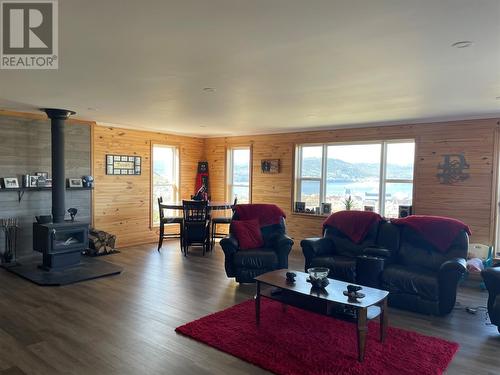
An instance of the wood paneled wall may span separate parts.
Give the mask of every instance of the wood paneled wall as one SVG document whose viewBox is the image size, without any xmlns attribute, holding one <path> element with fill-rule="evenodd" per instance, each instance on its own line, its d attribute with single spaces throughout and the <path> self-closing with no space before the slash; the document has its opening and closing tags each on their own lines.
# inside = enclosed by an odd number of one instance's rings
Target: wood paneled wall
<svg viewBox="0 0 500 375">
<path fill-rule="evenodd" d="M 232 145 L 248 144 L 252 146 L 253 164 L 252 193 L 252 201 L 256 203 L 276 203 L 288 213 L 287 221 L 289 233 L 293 236 L 297 246 L 302 238 L 320 235 L 323 218 L 294 214 L 291 211 L 293 197 L 293 159 L 295 144 L 314 142 L 344 142 L 370 140 L 405 139 L 416 139 L 416 152 L 414 186 L 414 209 L 417 214 L 448 216 L 462 220 L 471 226 L 473 233 L 471 241 L 488 244 L 493 243 L 495 235 L 496 183 L 498 163 L 497 158 L 498 119 L 476 120 L 410 125 L 362 128 L 239 137 L 209 138 L 205 140 L 206 155 L 210 168 L 211 196 L 218 200 L 225 197 L 225 169 L 220 167 L 225 161 L 225 150 Z M 463 153 L 470 166 L 470 178 L 453 186 L 440 184 L 436 176 L 438 164 L 442 162 L 442 154 Z M 281 161 L 281 174 L 263 174 L 260 170 L 260 160 L 278 157 Z"/>
<path fill-rule="evenodd" d="M 157 228 L 151 228 L 150 221 L 151 199 L 151 144 L 160 144 L 175 145 L 179 146 L 180 170 L 180 198 L 189 198 L 194 191 L 197 168 L 197 162 L 204 159 L 204 139 L 181 136 L 100 126 L 96 125 L 93 132 L 93 174 L 95 178 L 94 201 L 94 226 L 117 235 L 119 248 L 135 244 L 158 241 Z M 138 176 L 111 176 L 105 174 L 105 154 L 137 155 L 142 157 L 142 173 Z"/>
</svg>

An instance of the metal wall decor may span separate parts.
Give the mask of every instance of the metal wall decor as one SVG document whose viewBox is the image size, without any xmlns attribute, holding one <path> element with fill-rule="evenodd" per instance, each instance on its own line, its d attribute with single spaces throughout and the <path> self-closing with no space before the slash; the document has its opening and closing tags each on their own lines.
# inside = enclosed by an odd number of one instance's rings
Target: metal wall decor
<svg viewBox="0 0 500 375">
<path fill-rule="evenodd" d="M 457 154 L 443 154 L 443 163 L 438 164 L 438 170 L 442 170 L 436 175 L 439 179 L 441 184 L 446 184 L 450 185 L 466 180 L 471 176 L 469 174 L 464 172 L 464 170 L 468 170 L 470 166 L 466 161 L 465 157 L 463 153 Z"/>
<path fill-rule="evenodd" d="M 141 175 L 141 156 L 112 155 L 106 155 L 106 175 Z"/>
</svg>

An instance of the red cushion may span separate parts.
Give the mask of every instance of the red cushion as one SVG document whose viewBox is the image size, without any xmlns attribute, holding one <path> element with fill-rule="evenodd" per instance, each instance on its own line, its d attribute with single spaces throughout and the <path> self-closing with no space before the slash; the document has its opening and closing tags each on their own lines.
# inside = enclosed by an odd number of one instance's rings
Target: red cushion
<svg viewBox="0 0 500 375">
<path fill-rule="evenodd" d="M 253 220 L 233 220 L 231 223 L 231 230 L 234 234 L 239 243 L 240 249 L 250 249 L 262 247 L 264 243 L 262 235 L 258 218 Z"/>
</svg>

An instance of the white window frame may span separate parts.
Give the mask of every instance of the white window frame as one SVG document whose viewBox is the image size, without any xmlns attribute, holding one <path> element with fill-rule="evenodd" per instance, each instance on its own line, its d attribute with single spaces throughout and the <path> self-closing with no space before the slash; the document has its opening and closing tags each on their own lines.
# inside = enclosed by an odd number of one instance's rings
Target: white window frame
<svg viewBox="0 0 500 375">
<path fill-rule="evenodd" d="M 387 178 L 387 147 L 389 144 L 408 143 L 415 143 L 415 139 L 396 139 L 391 140 L 356 142 L 340 142 L 296 144 L 295 161 L 295 201 L 300 201 L 301 193 L 302 181 L 320 181 L 320 200 L 319 204 L 326 201 L 326 184 L 327 168 L 328 146 L 349 145 L 372 145 L 376 144 L 381 145 L 380 161 L 379 190 L 378 211 L 381 216 L 385 216 L 386 186 L 389 183 L 411 183 L 413 186 L 415 171 L 413 167 L 413 175 L 412 179 L 407 179 Z M 321 173 L 320 177 L 302 177 L 302 149 L 305 147 L 322 146 Z M 413 164 L 415 167 L 415 159 Z M 412 203 L 413 205 L 413 196 Z"/>
<path fill-rule="evenodd" d="M 179 191 L 180 171 L 180 167 L 179 146 L 174 144 L 169 144 L 155 143 L 151 145 L 151 199 L 151 220 L 152 226 L 157 227 L 159 226 L 159 222 L 155 222 L 153 215 L 155 208 L 158 207 L 158 203 L 156 199 L 154 199 L 154 172 L 153 168 L 154 164 L 154 151 L 155 147 L 168 148 L 174 149 L 174 163 L 173 168 L 174 182 L 163 186 L 171 186 L 173 191 L 173 202 L 165 201 L 162 203 L 175 203 L 179 201 Z"/>
<path fill-rule="evenodd" d="M 233 198 L 233 188 L 236 187 L 244 188 L 248 188 L 249 204 L 252 200 L 252 188 L 251 190 L 252 182 L 252 151 L 251 146 L 232 146 L 227 149 L 227 179 L 226 183 L 227 189 L 227 200 L 232 202 Z M 249 182 L 248 186 L 240 184 L 233 184 L 233 152 L 239 150 L 249 150 Z"/>
</svg>

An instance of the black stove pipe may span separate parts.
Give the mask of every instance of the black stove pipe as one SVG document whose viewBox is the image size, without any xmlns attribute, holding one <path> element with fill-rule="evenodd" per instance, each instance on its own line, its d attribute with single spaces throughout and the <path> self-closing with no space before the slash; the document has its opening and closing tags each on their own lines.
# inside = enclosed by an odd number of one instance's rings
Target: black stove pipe
<svg viewBox="0 0 500 375">
<path fill-rule="evenodd" d="M 77 112 L 63 109 L 44 108 L 43 110 L 51 120 L 51 145 L 52 167 L 52 213 L 53 223 L 60 223 L 64 222 L 65 212 L 65 157 L 64 159 L 65 151 L 64 128 L 65 120 Z"/>
</svg>

